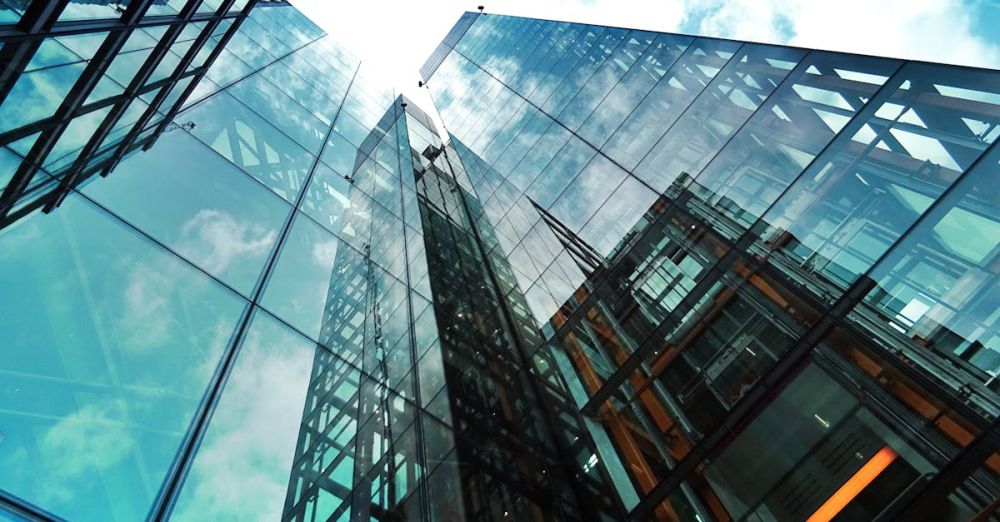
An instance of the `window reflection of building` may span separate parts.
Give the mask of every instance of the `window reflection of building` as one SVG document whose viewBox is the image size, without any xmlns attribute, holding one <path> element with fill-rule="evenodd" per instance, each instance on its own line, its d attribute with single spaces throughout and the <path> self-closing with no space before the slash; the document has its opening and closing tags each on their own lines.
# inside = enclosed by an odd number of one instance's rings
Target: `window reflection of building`
<svg viewBox="0 0 1000 522">
<path fill-rule="evenodd" d="M 920 499 L 933 497 L 938 519 L 959 520 L 992 510 L 997 493 L 996 432 L 995 268 L 997 206 L 983 186 L 995 177 L 998 79 L 995 72 L 748 44 L 725 49 L 706 39 L 682 40 L 672 57 L 639 30 L 604 45 L 608 62 L 596 57 L 585 65 L 594 77 L 577 81 L 577 43 L 600 41 L 607 28 L 506 17 L 477 17 L 455 25 L 464 33 L 429 60 L 425 78 L 466 163 L 481 163 L 475 182 L 519 279 L 581 410 L 594 420 L 611 447 L 598 462 L 612 470 L 618 460 L 629 481 L 615 483 L 621 499 L 638 494 L 632 517 L 775 520 L 830 516 L 864 519 L 918 514 Z M 572 144 L 576 156 L 605 155 L 663 194 L 637 212 L 616 201 L 614 185 L 578 190 L 594 161 L 566 162 Z M 566 86 L 580 89 L 566 107 L 608 85 L 607 97 L 584 119 L 549 96 Z M 687 93 L 681 110 L 671 111 L 669 96 L 653 119 L 646 110 L 664 93 L 682 85 Z M 553 56 L 512 45 L 513 39 L 534 38 L 566 53 Z M 651 85 L 629 79 L 641 69 L 657 79 Z M 639 128 L 659 139 L 621 137 Z M 635 53 L 622 50 L 641 39 L 652 42 Z M 564 255 L 577 275 L 562 279 Z M 607 121 L 613 137 L 591 133 Z M 713 67 L 689 68 L 696 60 L 715 60 Z M 490 125 L 491 118 L 513 113 L 502 125 Z M 623 116 L 610 106 L 628 103 Z"/>
</svg>

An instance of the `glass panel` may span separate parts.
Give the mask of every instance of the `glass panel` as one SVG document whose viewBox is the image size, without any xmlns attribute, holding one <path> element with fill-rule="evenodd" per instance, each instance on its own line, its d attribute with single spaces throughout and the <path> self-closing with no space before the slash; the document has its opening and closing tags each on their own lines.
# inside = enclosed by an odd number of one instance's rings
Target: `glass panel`
<svg viewBox="0 0 1000 522">
<path fill-rule="evenodd" d="M 222 0 L 203 0 L 199 6 L 197 10 L 198 13 L 203 13 L 214 12 L 218 9 L 222 2 Z"/>
<path fill-rule="evenodd" d="M 574 135 L 565 144 L 554 158 L 543 168 L 541 173 L 531 186 L 527 192 L 537 204 L 545 208 L 550 207 L 564 189 L 592 159 L 596 154 L 595 150 Z M 602 165 L 607 162 L 607 158 L 602 158 Z M 543 146 L 541 140 L 538 146 Z"/>
<path fill-rule="evenodd" d="M 868 111 L 863 122 L 853 122 L 789 189 L 762 218 L 758 248 L 772 251 L 771 261 L 811 291 L 831 300 L 863 274 L 982 152 L 998 135 L 982 132 L 982 125 L 995 120 L 1000 104 L 1000 73 L 979 72 L 975 77 L 949 66 L 909 63 L 899 73 L 897 83 L 886 88 L 889 96 Z"/>
<path fill-rule="evenodd" d="M 329 126 L 318 119 L 280 89 L 260 75 L 254 75 L 230 87 L 228 91 L 267 120 L 312 153 L 318 153 Z"/>
<path fill-rule="evenodd" d="M 996 268 L 1000 257 L 1000 195 L 996 189 L 1000 176 L 1000 149 L 995 149 L 916 225 L 917 226 L 875 267 L 870 276 L 875 285 L 851 316 L 877 340 L 901 357 L 932 375 L 950 374 L 957 380 L 947 379 L 956 392 L 963 388 L 976 391 L 976 396 L 995 397 L 995 392 L 982 386 L 1000 373 L 1000 277 Z M 999 412 L 976 399 L 977 406 L 986 409 L 987 416 L 993 417 Z"/>
<path fill-rule="evenodd" d="M 676 179 L 686 173 L 689 177 L 697 174 L 741 127 L 784 79 L 804 55 L 804 51 L 773 46 L 745 44 L 713 80 L 635 169 L 635 174 L 662 193 Z"/>
<path fill-rule="evenodd" d="M 857 487 L 856 496 L 835 513 L 847 520 L 871 520 L 921 475 L 935 470 L 918 451 L 870 410 L 873 406 L 861 405 L 851 392 L 813 363 L 805 368 L 786 389 L 751 422 L 706 469 L 705 476 L 721 502 L 735 520 L 746 515 L 748 520 L 804 520 L 820 513 L 819 508 L 844 487 Z M 854 477 L 863 473 L 865 481 L 861 482 Z"/>
<path fill-rule="evenodd" d="M 630 31 L 625 37 L 614 49 L 603 63 L 572 98 L 559 114 L 557 119 L 572 130 L 578 130 L 584 122 L 594 111 L 596 106 L 601 103 L 626 75 L 639 57 L 652 43 L 656 34 L 642 31 Z M 633 78 L 629 75 L 626 79 Z"/>
<path fill-rule="evenodd" d="M 2 354 L 5 397 L 0 419 L 4 431 L 3 450 L 0 454 L 0 488 L 62 517 L 78 520 L 143 520 L 164 479 L 246 303 L 173 256 L 131 232 L 73 194 L 52 214 L 35 214 L 0 232 L 0 286 L 18 299 L 0 299 L 0 316 L 4 317 Z"/>
<path fill-rule="evenodd" d="M 591 219 L 579 233 L 580 237 L 596 250 L 599 255 L 608 256 L 619 244 L 625 237 L 628 232 L 638 225 L 642 225 L 640 218 L 648 212 L 655 212 L 650 207 L 658 200 L 658 196 L 635 178 L 627 176 L 624 181 Z"/>
<path fill-rule="evenodd" d="M 618 129 L 607 139 L 607 143 L 601 147 L 609 156 L 629 171 L 634 168 L 656 142 L 688 107 L 691 101 L 700 94 L 705 87 L 726 64 L 741 45 L 734 42 L 699 38 L 692 43 Z"/>
<path fill-rule="evenodd" d="M 283 60 L 275 63 L 262 70 L 261 74 L 307 109 L 327 127 L 331 124 L 336 113 L 340 97 L 335 98 L 328 93 L 324 93 L 317 90 L 299 74 L 309 74 L 314 69 L 296 71 L 286 66 L 287 60 Z"/>
<path fill-rule="evenodd" d="M 173 15 L 179 13 L 189 0 L 167 0 L 163 2 L 155 2 L 150 6 L 145 15 L 146 16 L 150 16 Z M 124 2 L 125 5 L 131 2 Z"/>
<path fill-rule="evenodd" d="M 16 24 L 20 19 L 29 1 L 30 0 L 4 0 L 0 2 L 0 24 Z"/>
<path fill-rule="evenodd" d="M 689 188 L 692 198 L 686 204 L 691 211 L 705 219 L 726 236 L 735 238 L 752 224 L 833 138 L 843 125 L 861 109 L 900 64 L 896 61 L 866 57 L 817 52 L 811 52 L 714 158 L 699 175 L 693 166 L 689 173 L 696 178 Z M 678 174 L 677 186 L 670 191 L 676 194 L 690 179 L 679 172 L 667 172 L 668 176 Z"/>
<path fill-rule="evenodd" d="M 114 212 L 246 295 L 250 294 L 273 247 L 290 207 L 277 197 L 185 132 L 174 130 L 163 135 L 150 150 L 134 153 L 123 160 L 107 178 L 88 185 L 84 192 Z"/>
<path fill-rule="evenodd" d="M 58 21 L 120 18 L 125 11 L 125 7 L 118 2 L 85 0 L 70 0 L 58 18 Z"/>
<path fill-rule="evenodd" d="M 342 176 L 350 176 L 354 171 L 357 160 L 358 161 L 359 151 L 354 145 L 345 138 L 336 132 L 331 132 L 321 157 L 322 161 L 334 169 Z"/>
<path fill-rule="evenodd" d="M 179 116 L 178 121 L 195 123 L 192 133 L 225 157 L 290 202 L 294 201 L 313 162 L 313 157 L 276 129 L 226 93 L 220 93 Z"/>
<path fill-rule="evenodd" d="M 597 155 L 580 173 L 559 197 L 557 201 L 551 206 L 551 212 L 565 225 L 578 232 L 623 180 L 627 176 L 626 172 L 618 167 L 603 155 Z"/>
<path fill-rule="evenodd" d="M 36 71 L 20 75 L 6 98 L 0 106 L 0 132 L 8 131 L 53 115 L 86 67 L 84 63 L 75 63 Z M 41 54 L 31 60 L 41 59 Z"/>
<path fill-rule="evenodd" d="M 253 67 L 244 62 L 226 48 L 223 48 L 210 67 L 205 77 L 219 85 L 226 85 L 247 75 L 254 71 Z"/>
<path fill-rule="evenodd" d="M 262 301 L 265 307 L 314 339 L 332 341 L 335 333 L 340 338 L 350 339 L 355 336 L 346 334 L 343 330 L 357 330 L 364 322 L 367 287 L 365 257 L 301 214 L 296 219 L 269 280 Z M 331 347 L 344 357 L 356 348 L 349 348 L 336 341 Z"/>
<path fill-rule="evenodd" d="M 603 143 L 622 123 L 657 83 L 693 40 L 691 37 L 666 34 L 659 34 L 629 71 L 606 97 L 600 103 L 579 130 L 579 135 L 592 144 Z"/>
<path fill-rule="evenodd" d="M 304 477 L 313 478 L 336 469 L 344 460 L 351 461 L 355 450 L 352 439 L 356 430 L 358 372 L 325 350 L 263 313 L 257 312 L 239 349 L 231 375 L 226 384 L 171 515 L 171 520 L 240 519 L 279 520 L 285 515 L 286 502 L 294 499 Z M 317 514 L 319 520 L 329 515 Z M 304 492 L 297 497 L 312 496 Z"/>
</svg>

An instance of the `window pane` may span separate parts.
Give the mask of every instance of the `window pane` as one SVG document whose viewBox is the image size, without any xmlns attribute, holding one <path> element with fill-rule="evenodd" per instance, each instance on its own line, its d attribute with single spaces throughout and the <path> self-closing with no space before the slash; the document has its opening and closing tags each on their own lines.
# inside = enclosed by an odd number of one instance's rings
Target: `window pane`
<svg viewBox="0 0 1000 522">
<path fill-rule="evenodd" d="M 967 382 L 982 393 L 994 395 L 976 381 L 986 382 L 1000 374 L 1000 320 L 996 312 L 1000 307 L 1000 277 L 995 269 L 1000 253 L 1000 200 L 996 189 L 1000 176 L 1000 150 L 994 150 L 931 212 L 876 266 L 871 275 L 876 285 L 850 317 L 870 331 L 874 338 L 902 357 L 935 375 L 952 374 L 954 366 L 961 370 L 959 382 L 948 380 L 956 390 Z M 999 413 L 990 408 L 989 417 Z"/>
<path fill-rule="evenodd" d="M 255 75 L 237 83 L 229 89 L 232 94 L 293 139 L 311 153 L 317 154 L 330 125 L 325 124 L 277 87 L 260 75 Z"/>
<path fill-rule="evenodd" d="M 804 55 L 803 51 L 773 46 L 746 44 L 713 80 L 636 168 L 635 174 L 662 192 L 684 172 L 693 177 L 705 166 L 784 79 Z"/>
<path fill-rule="evenodd" d="M 118 18 L 125 12 L 123 7 L 119 7 L 118 3 L 107 3 L 93 2 L 93 0 L 71 0 L 60 15 L 58 21 Z"/>
<path fill-rule="evenodd" d="M 109 176 L 87 186 L 84 192 L 207 271 L 249 296 L 291 207 L 185 132 L 176 130 L 162 136 L 151 150 L 134 153 L 122 161 Z"/>
<path fill-rule="evenodd" d="M 693 167 L 688 177 L 674 171 L 679 186 L 689 183 L 692 197 L 686 204 L 693 212 L 714 224 L 717 230 L 734 239 L 752 224 L 833 138 L 843 125 L 861 109 L 899 65 L 898 61 L 812 51 L 780 86 L 699 174 Z"/>
<path fill-rule="evenodd" d="M 295 222 L 268 283 L 262 302 L 265 307 L 314 339 L 332 343 L 330 347 L 346 358 L 353 352 L 359 354 L 361 345 L 345 344 L 345 341 L 360 342 L 361 328 L 364 322 L 367 286 L 365 257 L 301 214 Z"/>
<path fill-rule="evenodd" d="M 947 66 L 910 63 L 900 71 L 896 84 L 885 87 L 891 95 L 876 106 L 869 106 L 863 121 L 848 127 L 788 190 L 765 215 L 760 226 L 761 240 L 756 247 L 774 251 L 771 261 L 810 290 L 832 300 L 866 271 L 979 155 L 997 136 L 982 131 L 983 125 L 995 119 L 1000 102 L 1000 73 L 980 72 L 971 83 L 967 72 Z"/>
<path fill-rule="evenodd" d="M 194 269 L 131 232 L 77 196 L 71 196 L 56 211 L 27 218 L 0 232 L 0 287 L 19 298 L 0 300 L 3 344 L 0 348 L 6 392 L 0 419 L 4 432 L 4 451 L 0 453 L 0 488 L 65 518 L 86 520 L 143 520 L 171 464 L 244 307 L 244 302 Z"/>
<path fill-rule="evenodd" d="M 290 202 L 294 201 L 313 162 L 313 157 L 287 137 L 228 94 L 221 93 L 177 117 L 179 122 L 195 122 L 193 134 L 238 166 Z"/>
<path fill-rule="evenodd" d="M 278 520 L 283 518 L 286 499 L 315 497 L 315 493 L 303 491 L 295 497 L 305 477 L 307 486 L 326 482 L 317 478 L 354 460 L 353 438 L 357 428 L 359 373 L 344 362 L 266 314 L 258 311 L 252 322 L 237 355 L 233 370 L 226 384 L 171 515 L 171 520 L 241 519 Z M 330 513 L 316 515 L 324 520 Z M 352 484 L 348 476 L 348 491 Z"/>
<path fill-rule="evenodd" d="M 578 232 L 617 187 L 628 174 L 602 155 L 598 155 L 587 165 L 559 197 L 551 208 L 553 214 L 574 231 Z"/>
<path fill-rule="evenodd" d="M 8 131 L 53 115 L 77 80 L 85 67 L 85 63 L 76 63 L 39 70 L 20 75 L 7 97 L 0 106 L 0 132 Z M 41 55 L 36 54 L 34 59 L 39 59 Z"/>
<path fill-rule="evenodd" d="M 633 169 L 656 142 L 661 137 L 705 87 L 726 64 L 740 46 L 735 42 L 699 38 L 692 43 L 618 129 L 601 149 L 626 169 Z"/>
</svg>

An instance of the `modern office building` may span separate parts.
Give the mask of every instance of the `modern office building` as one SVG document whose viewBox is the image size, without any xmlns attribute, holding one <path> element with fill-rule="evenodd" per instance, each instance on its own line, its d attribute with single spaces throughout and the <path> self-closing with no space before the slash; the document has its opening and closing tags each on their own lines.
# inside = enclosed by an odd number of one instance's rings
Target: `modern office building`
<svg viewBox="0 0 1000 522">
<path fill-rule="evenodd" d="M 286 2 L 215 0 L 0 0 L 0 520 L 476 520 L 747 520 L 996 520 L 1000 494 L 1000 282 L 1000 72 L 672 34 L 474 13 L 464 14 L 420 72 L 448 134 L 417 104 L 373 80 L 362 63 Z"/>
</svg>

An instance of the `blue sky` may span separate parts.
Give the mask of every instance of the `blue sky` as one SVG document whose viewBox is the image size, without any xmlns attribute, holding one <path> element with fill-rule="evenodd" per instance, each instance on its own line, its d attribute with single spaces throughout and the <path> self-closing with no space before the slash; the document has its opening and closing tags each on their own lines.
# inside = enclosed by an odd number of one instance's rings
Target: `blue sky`
<svg viewBox="0 0 1000 522">
<path fill-rule="evenodd" d="M 293 4 L 375 69 L 377 74 L 420 102 L 421 93 L 416 92 L 417 70 L 462 13 L 483 4 L 487 13 L 506 14 L 730 38 L 1000 69 L 1000 0 L 481 0 L 474 2 L 451 0 L 381 0 L 365 2 L 340 2 L 332 0 L 291 0 Z"/>
</svg>

